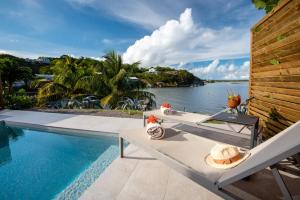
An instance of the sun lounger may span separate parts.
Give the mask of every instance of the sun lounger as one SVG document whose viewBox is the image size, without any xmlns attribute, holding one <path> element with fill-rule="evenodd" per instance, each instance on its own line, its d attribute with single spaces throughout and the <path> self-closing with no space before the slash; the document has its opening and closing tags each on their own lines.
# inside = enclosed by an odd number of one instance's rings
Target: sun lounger
<svg viewBox="0 0 300 200">
<path fill-rule="evenodd" d="M 249 143 L 249 148 L 253 148 L 257 142 L 258 132 L 258 118 L 257 120 L 256 127 L 252 125 L 249 133 L 245 134 L 241 132 L 245 127 L 245 119 L 241 119 L 240 118 L 241 122 L 235 122 L 234 124 L 228 123 L 220 124 L 216 124 L 204 123 L 211 119 L 215 116 L 219 115 L 225 112 L 228 109 L 225 109 L 211 116 L 201 114 L 197 113 L 184 112 L 180 111 L 175 111 L 174 114 L 170 115 L 166 115 L 162 114 L 160 110 L 156 110 L 148 111 L 143 113 L 144 125 L 145 127 L 146 123 L 146 119 L 151 115 L 154 115 L 164 121 L 168 121 L 181 123 L 181 124 L 190 126 L 191 128 L 194 127 L 202 129 L 202 128 L 207 127 L 212 127 L 215 129 L 219 129 L 218 133 L 219 132 L 222 132 L 228 134 L 236 136 L 236 137 L 247 138 Z M 184 127 L 188 127 L 186 126 L 181 126 Z"/>
<path fill-rule="evenodd" d="M 225 170 L 213 168 L 207 164 L 204 159 L 209 153 L 211 149 L 216 143 L 216 141 L 210 139 L 186 132 L 179 131 L 172 128 L 166 129 L 166 137 L 162 140 L 150 140 L 145 132 L 145 129 L 130 130 L 124 131 L 120 133 L 120 156 L 123 157 L 124 139 L 141 148 L 170 167 L 209 190 L 226 199 L 236 199 L 237 197 L 233 194 L 223 188 L 237 181 L 249 176 L 266 168 L 271 167 L 274 176 L 283 194 L 285 199 L 292 199 L 292 198 L 283 180 L 276 167 L 277 163 L 286 158 L 292 156 L 300 151 L 300 121 L 249 151 L 251 154 L 244 162 L 233 168 Z"/>
<path fill-rule="evenodd" d="M 160 118 L 161 119 L 169 120 L 173 121 L 180 122 L 187 124 L 193 125 L 197 123 L 200 123 L 209 119 L 211 116 L 195 113 L 186 112 L 180 111 L 176 111 L 174 114 L 170 115 L 163 115 L 159 109 L 155 109 L 157 110 L 148 111 L 143 113 L 144 123 L 144 127 L 146 124 L 146 118 L 151 115 L 154 115 Z"/>
</svg>

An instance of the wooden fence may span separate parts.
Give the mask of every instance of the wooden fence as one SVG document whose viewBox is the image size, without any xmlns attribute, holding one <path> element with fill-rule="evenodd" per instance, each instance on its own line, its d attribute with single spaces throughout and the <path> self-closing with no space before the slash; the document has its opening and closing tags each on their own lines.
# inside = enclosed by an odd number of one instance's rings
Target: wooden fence
<svg viewBox="0 0 300 200">
<path fill-rule="evenodd" d="M 249 113 L 260 118 L 260 125 L 264 127 L 264 136 L 269 137 L 279 132 L 300 119 L 300 0 L 283 0 L 274 10 L 259 21 L 251 30 L 250 75 L 249 86 L 249 96 L 254 98 L 250 101 L 249 108 Z"/>
</svg>

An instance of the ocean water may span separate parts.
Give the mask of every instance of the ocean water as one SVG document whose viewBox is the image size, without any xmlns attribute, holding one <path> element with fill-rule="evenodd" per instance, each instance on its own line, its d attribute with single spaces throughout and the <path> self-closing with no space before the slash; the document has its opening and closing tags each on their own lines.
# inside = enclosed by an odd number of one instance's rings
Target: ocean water
<svg viewBox="0 0 300 200">
<path fill-rule="evenodd" d="M 233 91 L 241 95 L 242 101 L 248 98 L 248 82 L 232 83 L 223 82 L 219 83 L 211 83 L 204 86 L 197 87 L 179 88 L 152 88 L 147 90 L 156 95 L 156 102 L 158 107 L 164 102 L 169 102 L 174 109 L 180 110 L 184 110 L 191 112 L 197 112 L 207 114 L 212 114 L 217 112 L 225 108 L 227 101 L 227 96 L 229 91 Z"/>
<path fill-rule="evenodd" d="M 26 200 L 41 199 L 45 200 L 50 199 L 77 199 L 83 192 L 104 170 L 118 155 L 118 145 L 117 138 L 109 136 L 86 137 L 80 136 L 59 134 L 43 131 L 4 126 L 0 126 L 0 200 Z"/>
</svg>

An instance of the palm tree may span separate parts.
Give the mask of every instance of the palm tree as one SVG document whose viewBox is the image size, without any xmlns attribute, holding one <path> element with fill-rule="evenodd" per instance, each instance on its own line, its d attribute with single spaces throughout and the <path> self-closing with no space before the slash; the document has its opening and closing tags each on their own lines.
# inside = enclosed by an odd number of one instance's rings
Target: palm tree
<svg viewBox="0 0 300 200">
<path fill-rule="evenodd" d="M 4 108 L 5 104 L 4 102 L 3 91 L 3 85 L 1 76 L 2 72 L 0 70 L 0 109 Z"/>
<path fill-rule="evenodd" d="M 52 64 L 51 70 L 54 75 L 54 79 L 52 82 L 41 80 L 36 81 L 36 86 L 39 86 L 38 95 L 38 102 L 41 104 L 51 101 L 58 100 L 65 98 L 73 99 L 80 96 L 87 95 L 94 95 L 101 98 L 101 104 L 106 107 L 116 108 L 119 102 L 126 98 L 143 100 L 147 100 L 148 104 L 151 106 L 155 105 L 154 96 L 152 93 L 143 90 L 145 86 L 145 84 L 141 82 L 136 82 L 132 83 L 129 79 L 129 77 L 138 67 L 139 63 L 127 64 L 123 64 L 121 56 L 112 51 L 105 56 L 105 61 L 97 61 L 85 58 L 76 59 L 69 56 L 63 56 L 59 59 L 55 60 Z"/>
<path fill-rule="evenodd" d="M 131 65 L 123 63 L 122 57 L 115 52 L 111 51 L 104 56 L 105 60 L 102 63 L 102 73 L 104 82 L 108 88 L 109 92 L 106 96 L 101 99 L 102 106 L 108 106 L 112 108 L 116 108 L 119 101 L 123 100 L 125 98 L 137 99 L 148 100 L 150 106 L 155 105 L 154 94 L 143 90 L 145 87 L 144 83 L 140 82 L 132 83 L 129 79 L 129 71 L 132 69 L 137 68 L 140 63 L 138 62 L 131 64 Z"/>
<path fill-rule="evenodd" d="M 28 67 L 22 67 L 19 60 L 15 57 L 11 56 L 5 57 L 5 54 L 4 56 L 0 58 L 0 108 L 4 108 L 5 104 L 4 97 L 5 94 L 3 89 L 8 88 L 6 94 L 11 95 L 13 94 L 13 83 L 16 81 L 25 81 L 25 82 L 31 79 L 32 75 L 32 70 Z"/>
<path fill-rule="evenodd" d="M 73 99 L 83 95 L 87 95 L 92 93 L 96 95 L 102 92 L 101 89 L 102 78 L 96 70 L 97 70 L 95 66 L 91 66 L 82 61 L 84 59 L 75 59 L 69 56 L 63 56 L 59 59 L 55 60 L 53 65 L 51 68 L 54 74 L 54 80 L 51 82 L 43 80 L 39 80 L 35 85 L 39 87 L 38 94 L 38 103 L 42 104 L 48 101 L 52 101 L 57 100 L 64 98 Z"/>
<path fill-rule="evenodd" d="M 1 79 L 2 84 L 8 88 L 9 94 L 12 94 L 13 92 L 13 83 L 16 81 L 27 81 L 31 79 L 32 77 L 32 70 L 28 67 L 22 67 L 18 61 L 12 58 L 2 58 L 1 57 L 0 62 Z"/>
</svg>

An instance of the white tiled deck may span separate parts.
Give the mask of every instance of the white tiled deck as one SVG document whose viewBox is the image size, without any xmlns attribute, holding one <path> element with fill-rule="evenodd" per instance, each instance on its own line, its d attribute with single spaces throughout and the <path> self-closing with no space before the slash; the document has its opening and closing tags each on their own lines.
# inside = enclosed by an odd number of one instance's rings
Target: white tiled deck
<svg viewBox="0 0 300 200">
<path fill-rule="evenodd" d="M 85 192 L 79 200 L 217 200 L 222 199 L 199 185 L 170 168 L 135 146 L 129 145 L 125 151 L 125 157 L 116 159 L 93 184 Z M 260 199 L 267 200 L 278 200 L 282 199 L 280 191 L 270 171 L 264 170 L 252 176 L 249 181 L 242 180 L 226 188 L 241 199 L 252 200 L 256 200 Z M 299 189 L 300 181 L 299 177 L 284 173 L 282 173 L 285 180 L 291 192 L 295 195 L 294 199 L 300 199 L 300 193 Z"/>
<path fill-rule="evenodd" d="M 145 200 L 152 199 L 156 200 L 187 199 L 221 199 L 219 197 L 193 182 L 157 160 L 148 155 L 148 154 L 132 145 L 129 145 L 125 152 L 127 156 L 123 159 L 117 158 L 92 185 L 84 193 L 81 198 L 83 200 L 101 200 L 120 199 Z M 5 120 L 11 122 L 27 123 L 45 126 L 86 130 L 113 133 L 117 133 L 122 129 L 142 128 L 142 119 L 137 119 L 119 118 L 83 115 L 63 114 L 23 111 L 2 111 L 0 114 L 0 120 Z M 243 199 L 281 199 L 281 193 L 273 178 L 270 174 L 269 169 L 262 172 L 251 177 L 251 181 L 241 181 L 228 188 Z M 300 193 L 299 189 L 300 181 L 299 177 L 286 176 L 284 177 L 288 184 L 289 188 L 294 194 L 298 194 L 298 200 Z"/>
<path fill-rule="evenodd" d="M 209 199 L 216 200 L 221 198 L 208 191 L 165 165 L 159 161 L 153 158 L 143 151 L 132 145 L 130 145 L 126 150 L 126 158 L 122 159 L 119 158 L 113 162 L 94 184 L 89 188 L 85 192 L 80 199 L 83 200 L 111 200 L 115 199 L 126 200 L 133 200 L 138 199 L 151 200 L 192 199 Z"/>
<path fill-rule="evenodd" d="M 70 114 L 50 113 L 41 112 L 25 111 L 11 111 L 7 110 L 0 113 L 1 115 L 6 116 L 5 121 L 12 122 L 23 123 L 27 123 L 37 125 L 48 126 L 58 128 L 66 128 L 82 130 L 95 131 L 105 132 L 112 133 L 118 133 L 121 129 L 142 128 L 142 120 L 140 119 L 127 118 L 105 117 L 101 116 L 81 115 Z"/>
</svg>

